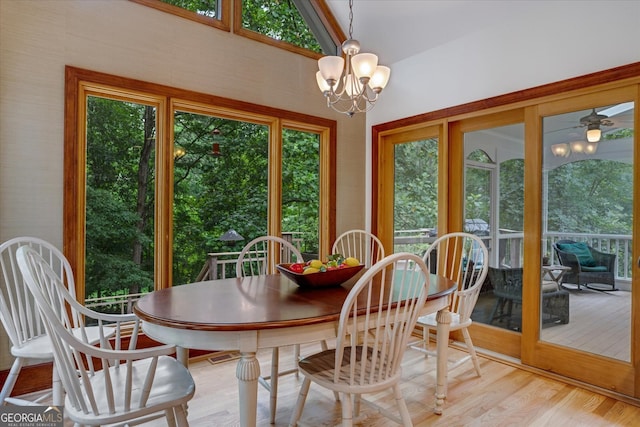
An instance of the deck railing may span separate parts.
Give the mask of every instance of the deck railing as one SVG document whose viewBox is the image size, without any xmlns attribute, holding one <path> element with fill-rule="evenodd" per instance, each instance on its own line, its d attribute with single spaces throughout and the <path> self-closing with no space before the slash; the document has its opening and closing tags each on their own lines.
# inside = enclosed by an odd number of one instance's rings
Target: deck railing
<svg viewBox="0 0 640 427">
<path fill-rule="evenodd" d="M 616 254 L 615 275 L 617 283 L 631 283 L 633 262 L 631 248 L 631 235 L 619 235 L 576 233 L 547 233 L 543 239 L 543 254 L 550 256 L 550 264 L 560 264 L 553 249 L 553 243 L 565 239 L 585 242 L 599 251 Z M 518 267 L 522 265 L 522 260 L 524 236 L 522 232 L 507 230 L 501 230 L 498 237 L 498 251 L 493 250 L 490 236 L 482 236 L 489 250 L 491 265 L 507 265 L 513 267 Z M 195 281 L 218 279 L 235 277 L 235 265 L 240 252 L 230 252 L 209 253 L 203 266 Z M 422 252 L 436 239 L 428 228 L 418 230 L 407 230 L 397 233 L 395 238 L 394 251 L 401 251 Z M 138 293 L 86 299 L 86 305 L 98 311 L 104 310 L 109 312 L 130 313 L 134 304 L 145 293 Z"/>
</svg>

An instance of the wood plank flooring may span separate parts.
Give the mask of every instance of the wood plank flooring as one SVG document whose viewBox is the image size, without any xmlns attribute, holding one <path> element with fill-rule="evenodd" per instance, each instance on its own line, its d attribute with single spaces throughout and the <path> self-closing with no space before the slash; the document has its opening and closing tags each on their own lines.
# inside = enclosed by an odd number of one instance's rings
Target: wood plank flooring
<svg viewBox="0 0 640 427">
<path fill-rule="evenodd" d="M 570 312 L 568 324 L 544 324 L 541 333 L 541 340 L 628 362 L 631 360 L 631 292 L 622 290 L 614 291 L 598 291 L 584 288 L 578 292 L 575 288 L 569 290 Z M 487 323 L 495 303 L 495 298 L 491 293 L 481 294 L 472 317 L 475 322 Z M 521 320 L 521 308 L 518 304 L 513 307 L 513 315 L 511 326 L 519 331 Z M 509 329 L 506 320 L 500 321 L 494 321 L 492 325 Z"/>
<path fill-rule="evenodd" d="M 625 361 L 630 361 L 631 317 L 631 292 L 623 291 L 611 291 L 603 292 L 586 289 L 580 291 L 570 290 L 570 320 L 568 324 L 543 328 L 541 334 L 542 340 Z"/>
<path fill-rule="evenodd" d="M 435 358 L 425 358 L 424 354 L 414 350 L 407 350 L 403 366 L 403 392 L 416 427 L 437 426 L 585 426 L 593 427 L 638 426 L 640 422 L 640 408 L 627 403 L 551 379 L 505 364 L 481 357 L 482 377 L 476 376 L 469 361 L 449 373 L 449 388 L 444 414 L 440 416 L 433 414 L 435 378 Z M 190 368 L 196 383 L 196 393 L 189 406 L 188 418 L 192 427 L 229 427 L 239 425 L 236 371 L 236 360 L 215 364 L 204 360 L 190 364 Z M 312 384 L 303 415 L 306 424 L 316 427 L 338 425 L 340 421 L 340 404 L 335 402 L 332 393 Z M 287 426 L 302 380 L 292 375 L 280 378 L 276 427 Z M 363 404 L 362 416 L 357 425 L 371 427 L 384 427 L 395 424 Z M 268 393 L 260 386 L 258 393 L 258 426 L 268 426 Z M 377 403 L 396 411 L 391 395 L 382 393 L 373 397 Z M 284 348 L 281 352 L 281 366 L 288 367 L 292 362 L 292 350 Z M 263 351 L 258 354 L 263 372 L 268 371 L 270 351 Z M 303 346 L 302 353 L 318 351 L 318 346 Z M 454 359 L 464 354 L 454 349 L 450 354 Z M 164 422 L 158 420 L 148 425 L 163 426 Z"/>
</svg>

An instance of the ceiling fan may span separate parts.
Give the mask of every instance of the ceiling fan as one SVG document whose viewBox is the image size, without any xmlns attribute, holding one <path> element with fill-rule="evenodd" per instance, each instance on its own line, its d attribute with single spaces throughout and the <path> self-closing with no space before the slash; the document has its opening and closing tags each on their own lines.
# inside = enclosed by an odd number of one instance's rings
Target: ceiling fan
<svg viewBox="0 0 640 427">
<path fill-rule="evenodd" d="M 587 132 L 586 134 L 588 142 L 600 142 L 602 132 L 601 131 L 600 126 L 612 126 L 613 122 L 609 120 L 607 115 L 602 114 L 598 114 L 594 108 L 590 114 L 581 118 L 580 119 L 580 125 L 583 127 L 587 126 Z"/>
</svg>

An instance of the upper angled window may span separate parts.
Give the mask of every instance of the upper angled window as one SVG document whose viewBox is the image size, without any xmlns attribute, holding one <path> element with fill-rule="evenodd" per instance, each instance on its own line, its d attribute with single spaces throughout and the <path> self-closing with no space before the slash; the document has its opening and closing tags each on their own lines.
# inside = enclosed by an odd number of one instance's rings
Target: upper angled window
<svg viewBox="0 0 640 427">
<path fill-rule="evenodd" d="M 130 0 L 138 3 L 191 20 L 216 27 L 225 30 L 229 31 L 230 4 L 230 0 Z"/>
<path fill-rule="evenodd" d="M 324 54 L 336 55 L 339 45 L 334 34 L 340 35 L 339 29 L 327 28 L 324 23 L 329 20 L 319 15 L 331 13 L 327 9 L 319 10 L 307 0 L 289 0 L 285 1 L 273 0 L 237 0 L 235 4 L 234 17 L 234 30 L 237 34 L 308 56 L 318 58 Z"/>
</svg>

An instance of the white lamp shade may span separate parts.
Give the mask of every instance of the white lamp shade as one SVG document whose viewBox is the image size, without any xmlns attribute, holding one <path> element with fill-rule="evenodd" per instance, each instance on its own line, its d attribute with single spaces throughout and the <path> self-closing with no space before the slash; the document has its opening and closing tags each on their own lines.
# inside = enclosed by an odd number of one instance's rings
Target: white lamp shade
<svg viewBox="0 0 640 427">
<path fill-rule="evenodd" d="M 379 89 L 379 91 L 385 88 L 389 80 L 390 74 L 390 68 L 385 66 L 377 66 L 376 70 L 368 84 L 373 89 Z"/>
<path fill-rule="evenodd" d="M 351 62 L 353 71 L 358 79 L 366 78 L 370 79 L 373 75 L 376 70 L 377 65 L 378 61 L 378 57 L 374 54 L 368 53 L 361 53 L 352 57 Z"/>
<path fill-rule="evenodd" d="M 339 81 L 341 75 L 343 70 L 344 64 L 344 59 L 339 56 L 326 56 L 318 59 L 318 66 L 322 77 L 325 81 L 328 80 Z"/>
<path fill-rule="evenodd" d="M 587 132 L 587 141 L 592 143 L 599 142 L 601 138 L 601 131 L 598 127 L 593 129 L 589 129 Z"/>
<path fill-rule="evenodd" d="M 327 82 L 323 78 L 320 71 L 316 72 L 316 80 L 319 88 L 323 93 L 331 90 L 331 88 Z"/>
<path fill-rule="evenodd" d="M 578 153 L 582 153 L 584 151 L 585 147 L 586 144 L 582 141 L 581 140 L 577 140 L 570 143 L 570 147 L 572 152 Z"/>
<path fill-rule="evenodd" d="M 587 143 L 584 148 L 584 152 L 587 154 L 595 154 L 597 150 L 599 144 L 591 142 L 589 143 Z"/>
<path fill-rule="evenodd" d="M 344 90 L 346 91 L 347 95 L 351 97 L 360 93 L 362 89 L 362 86 L 360 82 L 353 74 L 348 74 L 344 79 Z"/>
<path fill-rule="evenodd" d="M 565 143 L 560 143 L 562 144 L 555 144 L 551 146 L 551 150 L 555 157 L 556 156 L 561 157 L 568 156 L 569 154 L 569 145 Z"/>
</svg>

